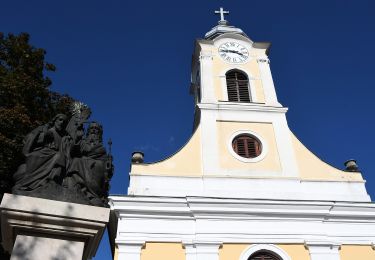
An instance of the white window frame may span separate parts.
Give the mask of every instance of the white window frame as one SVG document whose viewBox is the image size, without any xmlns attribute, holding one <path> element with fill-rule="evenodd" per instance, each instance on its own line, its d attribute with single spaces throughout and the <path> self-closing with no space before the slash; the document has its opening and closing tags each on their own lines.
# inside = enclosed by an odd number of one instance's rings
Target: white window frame
<svg viewBox="0 0 375 260">
<path fill-rule="evenodd" d="M 245 251 L 244 250 L 239 259 L 240 260 L 248 260 L 249 257 L 255 253 L 263 250 L 271 252 L 275 254 L 281 258 L 283 260 L 291 260 L 291 259 L 285 251 L 275 245 L 271 244 L 260 244 L 256 245 L 253 245 L 249 246 Z"/>
<path fill-rule="evenodd" d="M 229 101 L 227 89 L 226 74 L 228 72 L 232 70 L 236 70 L 239 71 L 247 76 L 248 80 L 249 88 L 249 93 L 251 102 L 250 102 L 246 104 L 257 103 L 257 98 L 256 91 L 255 87 L 254 82 L 250 82 L 255 79 L 254 78 L 249 72 L 244 70 L 243 68 L 235 66 L 231 66 L 233 67 L 227 68 L 220 73 L 219 77 L 221 82 L 221 86 L 222 96 L 224 100 L 225 101 Z"/>
<path fill-rule="evenodd" d="M 239 130 L 235 132 L 230 136 L 230 137 L 227 144 L 227 148 L 232 156 L 236 158 L 238 160 L 242 162 L 249 163 L 253 163 L 258 162 L 264 159 L 268 152 L 268 146 L 265 140 L 258 134 L 252 131 L 248 130 Z M 232 145 L 233 141 L 238 135 L 242 135 L 243 134 L 253 136 L 257 139 L 258 139 L 261 144 L 262 148 L 260 155 L 254 158 L 246 158 L 239 155 L 235 152 Z"/>
</svg>

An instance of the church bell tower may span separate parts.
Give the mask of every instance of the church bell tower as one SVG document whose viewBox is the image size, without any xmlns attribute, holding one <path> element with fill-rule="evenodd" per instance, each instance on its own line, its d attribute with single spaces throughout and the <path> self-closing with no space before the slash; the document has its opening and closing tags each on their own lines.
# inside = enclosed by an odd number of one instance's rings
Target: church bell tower
<svg viewBox="0 0 375 260">
<path fill-rule="evenodd" d="M 291 137 L 285 115 L 287 111 L 278 101 L 270 69 L 268 55 L 270 43 L 260 43 L 254 42 L 240 29 L 229 25 L 224 18 L 225 11 L 220 9 L 221 18 L 218 24 L 207 33 L 204 39 L 196 41 L 192 64 L 192 80 L 191 91 L 194 96 L 199 115 L 196 119 L 195 125 L 200 124 L 202 137 L 203 174 L 205 175 L 232 176 L 272 177 L 294 177 L 298 175 Z"/>
</svg>

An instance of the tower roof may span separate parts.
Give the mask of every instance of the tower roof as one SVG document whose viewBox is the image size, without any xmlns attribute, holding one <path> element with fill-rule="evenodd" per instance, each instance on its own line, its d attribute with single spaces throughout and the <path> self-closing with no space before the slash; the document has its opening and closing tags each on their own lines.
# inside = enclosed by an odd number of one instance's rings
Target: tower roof
<svg viewBox="0 0 375 260">
<path fill-rule="evenodd" d="M 221 35 L 228 33 L 234 34 L 238 34 L 247 37 L 245 38 L 250 38 L 239 28 L 234 27 L 236 26 L 230 26 L 226 24 L 220 24 L 220 22 L 217 26 L 213 27 L 210 31 L 205 34 L 205 39 L 211 40 L 216 38 Z"/>
<path fill-rule="evenodd" d="M 225 19 L 224 15 L 229 14 L 229 11 L 225 11 L 221 6 L 219 11 L 215 11 L 215 14 L 220 14 L 220 19 L 217 26 L 213 27 L 210 31 L 205 34 L 205 39 L 209 39 L 210 40 L 214 39 L 219 36 L 226 33 L 237 34 L 244 36 L 248 38 L 250 38 L 239 28 L 234 27 L 236 26 L 230 26 L 228 21 L 226 20 Z"/>
</svg>

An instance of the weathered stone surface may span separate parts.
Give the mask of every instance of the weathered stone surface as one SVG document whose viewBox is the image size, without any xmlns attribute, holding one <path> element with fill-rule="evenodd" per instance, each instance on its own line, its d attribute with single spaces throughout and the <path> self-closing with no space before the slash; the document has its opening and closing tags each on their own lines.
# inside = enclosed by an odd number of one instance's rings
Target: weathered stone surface
<svg viewBox="0 0 375 260">
<path fill-rule="evenodd" d="M 27 253 L 30 260 L 37 259 L 54 259 L 58 260 L 69 259 L 91 259 L 95 254 L 109 219 L 110 210 L 106 208 L 44 199 L 10 194 L 5 194 L 0 206 L 1 214 L 1 225 L 2 237 L 4 249 L 12 254 L 12 259 L 26 259 L 19 256 Z M 59 256 L 62 258 L 48 258 L 48 256 Z M 50 244 L 48 251 L 44 248 Z M 77 254 L 80 258 L 74 258 Z"/>
<path fill-rule="evenodd" d="M 18 235 L 11 256 L 11 260 L 40 259 L 65 260 L 81 260 L 83 255 L 84 247 L 84 241 L 78 241 L 59 239 L 49 238 L 36 236 L 32 236 Z"/>
</svg>

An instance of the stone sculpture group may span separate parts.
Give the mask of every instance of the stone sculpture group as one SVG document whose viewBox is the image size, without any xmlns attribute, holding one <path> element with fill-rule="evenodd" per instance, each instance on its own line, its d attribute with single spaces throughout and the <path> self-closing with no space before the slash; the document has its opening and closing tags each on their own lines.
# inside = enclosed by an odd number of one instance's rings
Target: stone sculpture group
<svg viewBox="0 0 375 260">
<path fill-rule="evenodd" d="M 14 175 L 14 181 L 13 194 L 31 196 L 76 203 L 98 206 L 107 206 L 107 201 L 109 186 L 109 182 L 112 176 L 113 172 L 112 156 L 107 153 L 102 141 L 103 128 L 99 123 L 87 121 L 91 113 L 89 108 L 85 105 L 81 103 L 74 103 L 72 110 L 73 116 L 69 119 L 65 114 L 58 114 L 48 123 L 38 127 L 32 131 L 26 136 L 23 151 L 25 158 L 25 162 L 19 166 L 18 170 Z M 87 129 L 83 126 L 88 123 Z"/>
</svg>

